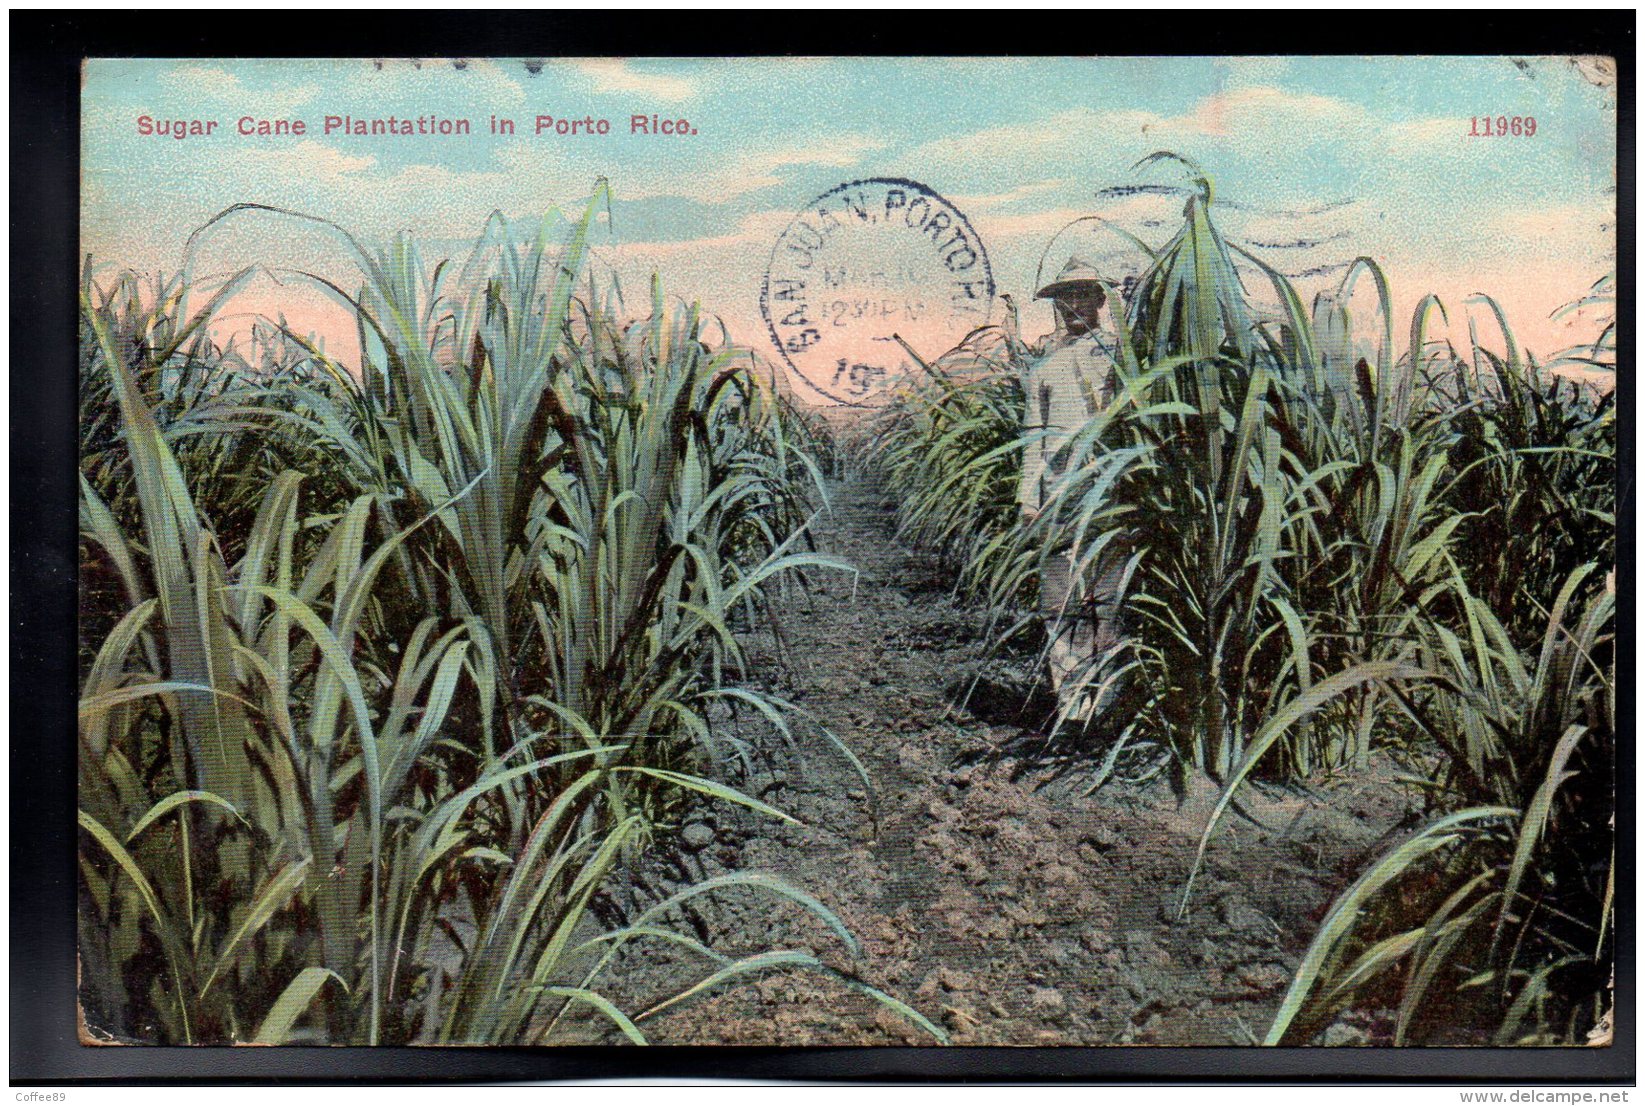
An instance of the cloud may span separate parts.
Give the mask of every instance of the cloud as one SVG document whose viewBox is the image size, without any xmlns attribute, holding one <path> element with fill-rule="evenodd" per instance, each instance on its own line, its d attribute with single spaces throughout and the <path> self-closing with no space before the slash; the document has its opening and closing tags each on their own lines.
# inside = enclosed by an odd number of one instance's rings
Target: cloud
<svg viewBox="0 0 1645 1106">
<path fill-rule="evenodd" d="M 1259 85 L 1232 89 L 1205 97 L 1184 115 L 1163 120 L 1149 130 L 1206 137 L 1248 139 L 1257 135 L 1283 134 L 1292 139 L 1299 139 L 1312 132 L 1330 133 L 1363 126 L 1372 118 L 1366 109 L 1332 97 Z"/>
<path fill-rule="evenodd" d="M 986 194 L 956 195 L 950 198 L 953 203 L 967 211 L 985 212 L 1018 205 L 1029 199 L 1075 187 L 1072 181 L 1064 179 L 1050 179 L 1022 184 L 1001 192 Z"/>
<path fill-rule="evenodd" d="M 635 70 L 628 61 L 616 59 L 586 59 L 570 63 L 573 68 L 593 79 L 593 91 L 597 94 L 624 94 L 645 96 L 668 101 L 679 101 L 697 96 L 697 87 L 693 80 L 674 75 Z"/>
<path fill-rule="evenodd" d="M 498 107 L 516 107 L 525 101 L 525 90 L 520 82 L 506 73 L 498 62 L 485 59 L 476 59 L 466 63 L 465 67 L 450 78 L 455 86 L 467 90 L 471 84 L 478 100 L 488 105 L 494 104 Z"/>
<path fill-rule="evenodd" d="M 308 84 L 272 89 L 247 87 L 237 75 L 220 67 L 199 65 L 184 65 L 164 71 L 159 78 L 160 86 L 191 100 L 210 99 L 237 111 L 254 111 L 261 117 L 280 117 L 311 101 L 320 91 L 314 84 Z"/>
<path fill-rule="evenodd" d="M 997 239 L 1029 237 L 1047 239 L 1072 223 L 1090 214 L 1088 209 L 1061 207 L 1050 210 L 973 216 L 972 221 L 985 243 Z"/>
<path fill-rule="evenodd" d="M 241 167 L 277 175 L 292 174 L 306 180 L 328 183 L 361 182 L 360 175 L 374 168 L 378 163 L 375 155 L 357 155 L 348 153 L 315 139 L 305 138 L 291 146 L 246 148 L 236 156 Z"/>
<path fill-rule="evenodd" d="M 650 194 L 660 196 L 680 196 L 707 202 L 722 202 L 767 188 L 783 185 L 785 181 L 779 170 L 809 166 L 848 168 L 858 164 L 868 155 L 885 149 L 886 141 L 872 136 L 855 134 L 837 134 L 815 143 L 790 145 L 745 155 L 731 168 L 687 181 L 663 183 Z"/>
<path fill-rule="evenodd" d="M 1223 89 L 1201 99 L 1179 114 L 1169 116 L 1140 109 L 1081 107 L 929 141 L 912 151 L 905 160 L 923 172 L 937 166 L 977 172 L 1015 165 L 1030 166 L 1038 173 L 1066 171 L 1108 161 L 1123 170 L 1140 154 L 1155 149 L 1179 149 L 1186 152 L 1233 148 L 1240 154 L 1294 152 L 1303 145 L 1365 146 L 1381 154 L 1422 151 L 1433 142 L 1457 135 L 1455 119 L 1386 120 L 1364 107 L 1335 97 L 1256 84 Z"/>
<path fill-rule="evenodd" d="M 1575 270 L 1586 264 L 1583 275 L 1591 278 L 1608 265 L 1614 267 L 1616 245 L 1614 208 L 1576 204 L 1520 208 L 1502 212 L 1492 221 L 1497 254 L 1562 262 Z"/>
<path fill-rule="evenodd" d="M 993 126 L 967 134 L 933 140 L 918 147 L 905 159 L 912 165 L 963 163 L 976 166 L 998 161 L 1034 163 L 1048 156 L 1090 147 L 1094 138 L 1138 134 L 1161 119 L 1158 115 L 1139 110 L 1074 108 L 1035 120 Z"/>
<path fill-rule="evenodd" d="M 768 252 L 794 217 L 794 212 L 783 209 L 766 209 L 743 216 L 734 230 L 721 234 L 681 240 L 621 242 L 610 251 L 620 257 L 691 257 L 728 250 L 741 251 L 755 246 Z"/>
<path fill-rule="evenodd" d="M 684 199 L 707 205 L 725 205 L 751 193 L 788 184 L 782 170 L 809 167 L 849 168 L 860 163 L 865 157 L 886 147 L 886 141 L 875 136 L 845 133 L 831 136 L 825 141 L 810 143 L 787 143 L 761 150 L 743 151 L 734 161 L 701 171 L 681 171 L 678 166 L 659 166 L 640 161 L 623 164 L 617 187 L 618 198 L 625 200 Z M 553 166 L 543 157 L 541 147 L 523 141 L 499 148 L 496 156 L 505 168 L 496 184 L 518 191 L 524 181 L 541 180 L 546 174 L 563 178 L 566 165 Z"/>
<path fill-rule="evenodd" d="M 361 59 L 343 81 L 340 92 L 353 108 L 363 107 L 402 106 L 408 97 L 427 95 L 456 98 L 481 111 L 517 107 L 525 101 L 525 87 L 498 62 L 488 59 L 472 59 L 459 62 L 442 60 L 419 61 L 387 59 L 368 61 Z"/>
</svg>

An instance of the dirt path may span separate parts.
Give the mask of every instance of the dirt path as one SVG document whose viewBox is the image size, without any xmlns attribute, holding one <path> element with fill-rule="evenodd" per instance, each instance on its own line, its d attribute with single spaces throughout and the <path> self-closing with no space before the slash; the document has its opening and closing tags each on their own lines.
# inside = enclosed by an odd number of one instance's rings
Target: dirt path
<svg viewBox="0 0 1645 1106">
<path fill-rule="evenodd" d="M 804 823 L 801 829 L 722 812 L 687 833 L 686 877 L 753 869 L 777 873 L 828 903 L 862 944 L 854 962 L 827 931 L 762 897 L 732 895 L 694 919 L 716 948 L 733 955 L 773 948 L 806 949 L 901 998 L 944 1027 L 956 1044 L 1232 1044 L 1260 1038 L 1325 907 L 1405 810 L 1390 779 L 1371 779 L 1312 798 L 1257 796 L 1251 812 L 1271 829 L 1235 823 L 1214 844 L 1187 918 L 1174 915 L 1204 811 L 1181 809 L 1164 784 L 1111 784 L 1089 798 L 1077 787 L 1011 778 L 1018 765 L 999 754 L 1022 729 L 989 724 L 958 708 L 946 690 L 978 664 L 982 616 L 951 596 L 953 576 L 895 541 L 893 505 L 884 491 L 859 478 L 833 487 L 833 515 L 820 520 L 818 547 L 858 567 L 857 577 L 825 572 L 781 604 L 789 661 L 786 672 L 770 639 L 751 650 L 750 667 L 771 691 L 796 703 L 858 753 L 873 783 L 877 815 L 860 778 L 812 727 L 797 726 L 797 755 L 755 774 L 750 786 Z M 806 1044 L 929 1043 L 903 1021 L 838 982 L 813 973 L 787 972 L 725 990 L 651 1019 L 647 1031 L 657 1043 Z M 665 954 L 651 956 L 632 979 L 653 997 L 682 966 Z M 1331 1030 L 1342 1043 L 1380 1036 L 1384 1027 L 1371 1019 Z"/>
</svg>

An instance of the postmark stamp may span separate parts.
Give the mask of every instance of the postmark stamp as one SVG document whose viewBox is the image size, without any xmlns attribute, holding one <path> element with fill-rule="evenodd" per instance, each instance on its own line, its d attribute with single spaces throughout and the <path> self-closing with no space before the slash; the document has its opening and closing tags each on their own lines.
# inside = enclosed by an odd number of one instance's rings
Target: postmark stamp
<svg viewBox="0 0 1645 1106">
<path fill-rule="evenodd" d="M 932 189 L 911 179 L 878 177 L 845 182 L 818 197 L 798 213 L 775 242 L 762 286 L 761 312 L 777 352 L 800 386 L 827 402 L 866 406 L 881 402 L 894 384 L 916 368 L 899 338 L 929 362 L 988 320 L 996 288 L 985 246 L 964 214 Z"/>
</svg>

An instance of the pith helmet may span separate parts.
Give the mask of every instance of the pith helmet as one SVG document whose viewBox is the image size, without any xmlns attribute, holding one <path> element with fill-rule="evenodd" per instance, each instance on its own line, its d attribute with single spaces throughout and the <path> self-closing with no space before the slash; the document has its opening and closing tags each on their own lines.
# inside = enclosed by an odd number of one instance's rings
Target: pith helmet
<svg viewBox="0 0 1645 1106">
<path fill-rule="evenodd" d="M 1094 266 L 1085 260 L 1071 257 L 1054 279 L 1036 292 L 1035 299 L 1054 298 L 1071 291 L 1078 291 L 1088 294 L 1092 291 L 1100 289 L 1103 279 Z"/>
</svg>

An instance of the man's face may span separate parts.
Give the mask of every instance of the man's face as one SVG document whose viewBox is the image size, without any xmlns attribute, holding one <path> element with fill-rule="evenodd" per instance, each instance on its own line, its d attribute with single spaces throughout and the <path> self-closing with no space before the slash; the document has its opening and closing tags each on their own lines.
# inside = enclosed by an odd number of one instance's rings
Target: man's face
<svg viewBox="0 0 1645 1106">
<path fill-rule="evenodd" d="M 1100 286 L 1073 287 L 1057 295 L 1053 300 L 1062 327 L 1071 334 L 1080 335 L 1097 329 L 1100 311 L 1105 301 L 1105 296 Z"/>
</svg>

